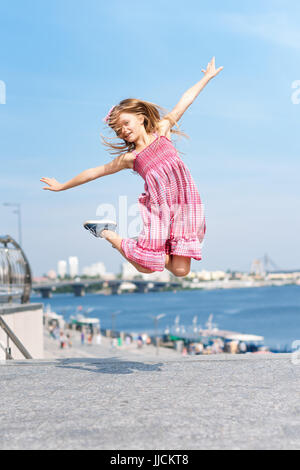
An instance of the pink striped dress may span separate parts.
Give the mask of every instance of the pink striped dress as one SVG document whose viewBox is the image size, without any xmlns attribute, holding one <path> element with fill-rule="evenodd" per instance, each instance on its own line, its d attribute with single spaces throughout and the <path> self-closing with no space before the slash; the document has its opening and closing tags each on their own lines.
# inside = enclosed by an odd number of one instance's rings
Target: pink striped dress
<svg viewBox="0 0 300 470">
<path fill-rule="evenodd" d="M 143 224 L 143 228 L 137 239 L 123 238 L 121 246 L 127 258 L 153 271 L 164 271 L 166 254 L 184 256 L 198 260 L 202 260 L 202 244 L 206 230 L 206 224 L 203 205 L 197 188 L 188 168 L 180 158 L 171 141 L 166 137 L 155 134 L 156 139 L 138 154 L 134 151 L 135 157 L 133 168 L 145 181 L 144 188 L 145 192 L 140 195 L 138 200 Z"/>
</svg>

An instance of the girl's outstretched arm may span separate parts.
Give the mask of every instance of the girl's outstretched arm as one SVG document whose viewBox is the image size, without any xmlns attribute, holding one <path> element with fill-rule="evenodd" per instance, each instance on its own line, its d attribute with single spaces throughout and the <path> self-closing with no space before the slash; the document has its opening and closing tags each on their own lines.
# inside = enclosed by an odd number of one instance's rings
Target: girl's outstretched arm
<svg viewBox="0 0 300 470">
<path fill-rule="evenodd" d="M 66 183 L 60 183 L 54 178 L 42 178 L 39 180 L 49 185 L 41 189 L 55 191 L 63 191 L 79 185 L 84 184 L 91 181 L 106 175 L 112 174 L 124 169 L 129 168 L 128 163 L 128 159 L 127 154 L 117 157 L 109 163 L 96 167 L 85 170 Z"/>
<path fill-rule="evenodd" d="M 161 122 L 165 120 L 169 123 L 170 128 L 172 128 L 174 124 L 171 123 L 168 119 L 168 117 L 173 121 L 177 122 L 207 84 L 210 80 L 216 76 L 224 67 L 221 67 L 216 70 L 215 65 L 215 57 L 208 63 L 206 70 L 202 69 L 204 76 L 201 80 L 192 87 L 185 92 L 180 100 L 171 112 L 164 116 Z"/>
</svg>

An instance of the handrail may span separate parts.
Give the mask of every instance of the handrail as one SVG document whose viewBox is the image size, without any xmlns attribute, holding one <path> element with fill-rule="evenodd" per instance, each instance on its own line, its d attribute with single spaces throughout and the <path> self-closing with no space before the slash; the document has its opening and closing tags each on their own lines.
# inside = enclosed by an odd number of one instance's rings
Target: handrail
<svg viewBox="0 0 300 470">
<path fill-rule="evenodd" d="M 1 316 L 0 317 L 0 326 L 5 332 L 26 359 L 32 359 L 32 357 L 27 350 L 23 345 L 21 342 L 13 332 Z M 7 359 L 12 359 L 9 349 L 8 347 L 6 351 L 7 357 Z"/>
<path fill-rule="evenodd" d="M 6 348 L 0 340 L 0 348 L 4 351 L 6 355 L 6 359 L 8 359 L 12 360 L 14 358 L 11 356 L 11 352 L 9 346 Z"/>
<path fill-rule="evenodd" d="M 0 289 L 0 303 L 11 303 L 14 298 L 19 298 L 22 304 L 30 302 L 30 297 L 32 282 L 32 276 L 30 266 L 25 254 L 20 245 L 9 235 L 0 236 Z"/>
</svg>

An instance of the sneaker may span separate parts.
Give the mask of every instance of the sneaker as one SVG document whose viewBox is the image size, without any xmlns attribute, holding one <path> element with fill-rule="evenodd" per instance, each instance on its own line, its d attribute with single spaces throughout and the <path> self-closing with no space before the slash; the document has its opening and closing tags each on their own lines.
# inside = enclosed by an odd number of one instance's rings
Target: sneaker
<svg viewBox="0 0 300 470">
<path fill-rule="evenodd" d="M 106 229 L 107 230 L 115 231 L 115 230 L 117 226 L 116 222 L 106 219 L 102 219 L 104 220 L 90 220 L 86 221 L 83 225 L 85 229 L 89 230 L 95 237 L 97 237 L 104 238 L 101 234 L 102 231 Z"/>
</svg>

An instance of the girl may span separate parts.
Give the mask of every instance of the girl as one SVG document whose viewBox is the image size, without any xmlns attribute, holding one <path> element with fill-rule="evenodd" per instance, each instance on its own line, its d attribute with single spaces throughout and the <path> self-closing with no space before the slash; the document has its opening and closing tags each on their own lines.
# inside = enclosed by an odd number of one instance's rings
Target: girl
<svg viewBox="0 0 300 470">
<path fill-rule="evenodd" d="M 115 231 L 117 224 L 109 220 L 88 220 L 83 225 L 96 237 L 104 238 L 112 244 L 139 272 L 150 273 L 167 269 L 177 277 L 184 277 L 190 272 L 191 258 L 202 260 L 201 246 L 206 230 L 205 216 L 199 193 L 187 166 L 183 163 L 171 141 L 171 133 L 181 133 L 172 129 L 209 81 L 219 73 L 224 67 L 215 68 L 215 56 L 205 69 L 201 69 L 204 74 L 201 80 L 183 94 L 181 99 L 171 112 L 161 118 L 159 111 L 160 107 L 151 103 L 135 99 L 125 99 L 111 109 L 104 120 L 115 132 L 117 137 L 124 142 L 118 146 L 104 141 L 106 145 L 117 151 L 118 156 L 110 163 L 83 171 L 67 183 L 61 184 L 53 178 L 40 178 L 47 186 L 42 189 L 54 191 L 62 191 L 113 173 L 131 168 L 145 180 L 144 192 L 138 197 L 144 228 L 137 238 L 121 238 Z"/>
</svg>

